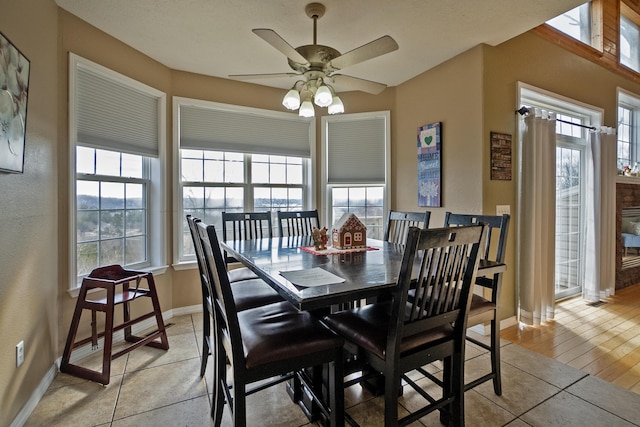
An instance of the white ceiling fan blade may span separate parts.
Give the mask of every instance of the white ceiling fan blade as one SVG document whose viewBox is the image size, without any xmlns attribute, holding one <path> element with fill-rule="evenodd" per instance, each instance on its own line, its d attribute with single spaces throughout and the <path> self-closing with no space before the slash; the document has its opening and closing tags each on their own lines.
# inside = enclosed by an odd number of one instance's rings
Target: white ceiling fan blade
<svg viewBox="0 0 640 427">
<path fill-rule="evenodd" d="M 385 34 L 385 36 L 354 49 L 338 57 L 331 60 L 331 64 L 334 69 L 341 69 L 382 55 L 396 50 L 399 48 L 398 43 L 391 37 Z"/>
<path fill-rule="evenodd" d="M 382 92 L 387 86 L 387 85 L 381 83 L 345 75 L 335 74 L 330 77 L 337 83 L 343 84 L 354 90 L 357 90 L 373 94 L 378 94 Z"/>
<path fill-rule="evenodd" d="M 272 46 L 284 54 L 288 58 L 293 61 L 300 64 L 308 64 L 308 61 L 287 42 L 280 36 L 274 31 L 270 29 L 253 29 L 252 31 Z"/>
<path fill-rule="evenodd" d="M 301 74 L 291 72 L 289 73 L 281 73 L 251 74 L 229 75 L 229 78 L 241 80 L 262 79 L 267 78 L 294 77 L 298 77 L 302 78 Z"/>
</svg>

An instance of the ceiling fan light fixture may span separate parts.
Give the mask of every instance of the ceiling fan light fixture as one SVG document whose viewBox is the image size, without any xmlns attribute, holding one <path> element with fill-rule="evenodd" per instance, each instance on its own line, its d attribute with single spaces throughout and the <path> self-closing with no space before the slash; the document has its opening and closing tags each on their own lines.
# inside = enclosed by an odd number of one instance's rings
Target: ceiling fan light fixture
<svg viewBox="0 0 640 427">
<path fill-rule="evenodd" d="M 331 115 L 344 113 L 344 105 L 339 97 L 337 95 L 332 97 L 332 102 L 328 107 L 328 113 Z"/>
<path fill-rule="evenodd" d="M 314 117 L 315 115 L 315 111 L 312 102 L 308 99 L 306 99 L 301 105 L 299 109 L 299 116 L 304 117 Z"/>
<path fill-rule="evenodd" d="M 331 91 L 327 85 L 323 84 L 317 89 L 314 98 L 314 103 L 321 107 L 327 107 L 331 105 L 333 96 Z"/>
<path fill-rule="evenodd" d="M 290 110 L 297 110 L 300 106 L 300 96 L 298 91 L 295 88 L 288 91 L 283 100 L 282 103 L 284 107 Z"/>
</svg>

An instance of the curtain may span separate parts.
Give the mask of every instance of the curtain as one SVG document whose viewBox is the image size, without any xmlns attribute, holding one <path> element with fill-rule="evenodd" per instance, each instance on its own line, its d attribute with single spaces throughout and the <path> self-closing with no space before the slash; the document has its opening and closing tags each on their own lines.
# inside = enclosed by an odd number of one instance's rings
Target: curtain
<svg viewBox="0 0 640 427">
<path fill-rule="evenodd" d="M 615 222 L 616 192 L 615 183 L 616 141 L 615 132 L 612 128 L 602 127 L 589 134 L 589 143 L 586 156 L 587 160 L 586 181 L 586 197 L 585 204 L 586 208 L 585 257 L 585 268 L 583 284 L 583 297 L 590 301 L 599 301 L 601 297 L 606 297 L 612 295 L 615 289 Z"/>
<path fill-rule="evenodd" d="M 556 146 L 555 114 L 536 108 L 531 108 L 528 115 L 524 116 L 519 141 L 519 156 L 517 254 L 518 265 L 517 280 L 519 285 L 518 296 L 518 320 L 524 324 L 536 325 L 554 318 L 555 238 L 555 154 Z"/>
</svg>

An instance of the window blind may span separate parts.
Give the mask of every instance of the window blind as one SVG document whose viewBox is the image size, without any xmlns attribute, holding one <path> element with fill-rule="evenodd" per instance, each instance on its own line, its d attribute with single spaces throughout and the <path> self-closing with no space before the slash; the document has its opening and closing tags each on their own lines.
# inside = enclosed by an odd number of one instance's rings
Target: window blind
<svg viewBox="0 0 640 427">
<path fill-rule="evenodd" d="M 76 78 L 76 118 L 77 144 L 96 148 L 154 157 L 159 156 L 159 96 L 144 92 L 122 80 L 112 78 L 84 66 L 78 66 Z"/>
<path fill-rule="evenodd" d="M 327 121 L 326 129 L 327 171 L 327 182 L 331 184 L 348 183 L 385 183 L 385 149 L 387 134 L 385 117 L 379 117 L 362 119 Z"/>
<path fill-rule="evenodd" d="M 314 129 L 312 120 L 298 117 L 288 113 L 279 113 L 269 112 L 261 115 L 259 111 L 244 111 L 233 109 L 187 105 L 179 105 L 180 148 L 199 149 L 264 154 L 284 155 L 309 158 L 311 156 L 310 149 L 310 140 Z"/>
</svg>

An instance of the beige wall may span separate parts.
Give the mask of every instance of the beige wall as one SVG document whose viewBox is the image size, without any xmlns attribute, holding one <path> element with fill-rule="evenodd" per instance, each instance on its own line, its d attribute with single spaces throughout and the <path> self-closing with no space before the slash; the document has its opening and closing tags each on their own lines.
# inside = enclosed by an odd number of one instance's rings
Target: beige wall
<svg viewBox="0 0 640 427">
<path fill-rule="evenodd" d="M 30 61 L 30 70 L 24 170 L 24 174 L 9 174 L 0 172 L 0 343 L 0 426 L 8 425 L 13 419 L 50 368 L 58 353 L 57 343 L 58 335 L 58 233 L 57 228 L 58 214 L 57 185 L 58 177 L 57 160 L 59 148 L 58 135 L 58 92 L 57 9 L 54 3 L 35 0 L 14 1 L 2 0 L 0 4 L 0 31 L 15 44 Z M 22 340 L 25 344 L 25 363 L 16 369 L 15 345 Z"/>
<path fill-rule="evenodd" d="M 29 398 L 62 351 L 75 300 L 69 296 L 68 221 L 69 156 L 67 126 L 67 93 L 68 55 L 70 51 L 163 91 L 167 94 L 167 210 L 168 264 L 173 261 L 173 211 L 171 97 L 175 95 L 280 111 L 281 90 L 171 70 L 55 7 L 54 1 L 24 0 L 20 2 L 1 0 L 0 29 L 32 60 L 28 114 L 25 174 L 0 174 L 0 342 L 6 343 L 0 350 L 0 427 L 8 425 Z M 496 204 L 511 204 L 512 218 L 516 213 L 516 160 L 515 132 L 516 84 L 519 80 L 605 109 L 605 125 L 615 126 L 616 103 L 615 89 L 618 85 L 639 94 L 640 87 L 592 63 L 573 55 L 533 34 L 525 34 L 497 47 L 480 45 L 439 66 L 377 96 L 355 92 L 340 94 L 349 112 L 391 110 L 392 127 L 392 208 L 403 210 L 426 209 L 417 206 L 416 130 L 420 125 L 440 121 L 443 125 L 443 208 L 432 208 L 431 226 L 441 225 L 445 211 L 494 214 Z M 165 274 L 156 277 L 162 308 L 166 311 L 199 304 L 199 285 L 195 270 L 179 271 L 169 268 Z M 489 131 L 511 133 L 514 137 L 514 179 L 510 181 L 491 181 L 489 174 Z M 517 223 L 512 221 L 507 257 L 508 271 L 501 303 L 503 319 L 515 313 L 515 239 Z M 15 343 L 25 340 L 26 360 L 22 367 L 15 369 Z M 320 120 L 318 116 L 317 139 L 320 153 Z M 317 189 L 317 207 L 322 189 Z"/>
</svg>

